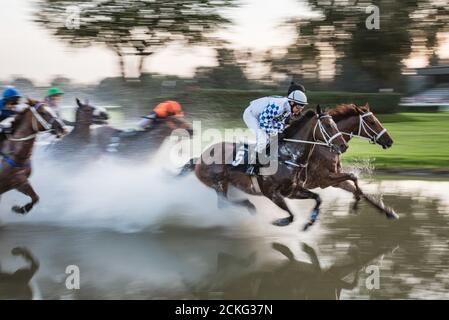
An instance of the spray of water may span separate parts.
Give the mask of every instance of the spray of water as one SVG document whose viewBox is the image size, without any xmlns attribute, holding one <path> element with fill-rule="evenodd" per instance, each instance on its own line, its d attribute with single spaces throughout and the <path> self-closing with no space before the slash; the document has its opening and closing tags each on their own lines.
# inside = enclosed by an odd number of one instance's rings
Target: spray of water
<svg viewBox="0 0 449 320">
<path fill-rule="evenodd" d="M 108 157 L 92 159 L 82 163 L 65 166 L 62 162 L 49 159 L 45 152 L 38 152 L 33 163 L 34 172 L 31 178 L 32 185 L 41 197 L 41 201 L 28 216 L 14 216 L 10 210 L 12 204 L 24 204 L 29 199 L 14 191 L 8 193 L 3 196 L 0 205 L 2 223 L 15 223 L 19 222 L 55 224 L 69 226 L 112 228 L 122 231 L 129 232 L 150 228 L 157 228 L 165 224 L 176 224 L 200 227 L 226 226 L 239 223 L 249 215 L 240 209 L 218 210 L 216 204 L 217 199 L 215 193 L 198 182 L 193 175 L 184 179 L 175 178 L 164 166 L 165 151 L 161 150 L 152 160 L 143 164 L 123 163 Z"/>
</svg>

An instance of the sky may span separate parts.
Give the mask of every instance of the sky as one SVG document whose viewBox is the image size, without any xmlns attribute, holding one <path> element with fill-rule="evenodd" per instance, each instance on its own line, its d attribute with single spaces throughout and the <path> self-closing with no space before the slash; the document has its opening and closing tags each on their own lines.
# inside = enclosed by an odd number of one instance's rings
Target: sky
<svg viewBox="0 0 449 320">
<path fill-rule="evenodd" d="M 94 83 L 106 77 L 119 75 L 116 55 L 101 45 L 80 49 L 73 49 L 51 36 L 50 32 L 39 26 L 31 20 L 31 14 L 35 7 L 35 0 L 15 0 L 2 3 L 0 14 L 0 37 L 2 45 L 0 51 L 0 80 L 6 81 L 20 75 L 29 78 L 37 84 L 47 84 L 55 75 L 61 75 L 70 78 L 79 83 Z M 294 33 L 278 26 L 288 18 L 310 15 L 310 10 L 299 0 L 244 0 L 242 6 L 237 9 L 229 9 L 226 13 L 236 24 L 227 31 L 220 31 L 219 35 L 230 42 L 231 46 L 235 48 L 248 48 L 255 51 L 264 51 L 275 46 L 285 47 L 294 40 Z M 174 45 L 155 54 L 146 61 L 145 71 L 155 72 L 185 76 L 193 75 L 196 66 L 210 66 L 215 64 L 215 53 L 212 49 L 203 47 L 185 48 Z M 131 71 L 138 61 L 128 58 L 128 62 Z"/>
<path fill-rule="evenodd" d="M 106 77 L 119 76 L 117 58 L 114 53 L 102 46 L 97 45 L 81 49 L 74 49 L 66 45 L 61 41 L 51 36 L 50 32 L 39 26 L 31 20 L 31 14 L 36 8 L 36 0 L 10 0 L 3 3 L 0 12 L 0 40 L 2 45 L 0 51 L 0 81 L 7 81 L 19 76 L 23 76 L 33 80 L 35 84 L 46 85 L 56 76 L 61 75 L 70 78 L 78 83 L 95 83 Z M 254 52 L 262 52 L 275 47 L 285 48 L 294 41 L 295 34 L 291 28 L 280 25 L 288 19 L 305 17 L 312 14 L 305 3 L 300 0 L 244 0 L 240 7 L 226 10 L 226 15 L 234 21 L 234 25 L 227 30 L 220 31 L 217 35 L 230 42 L 231 47 L 239 49 L 248 49 Z M 187 48 L 174 45 L 158 52 L 146 60 L 145 71 L 184 76 L 192 76 L 197 66 L 211 66 L 215 64 L 215 52 L 211 48 L 201 47 Z M 420 56 L 414 56 L 405 62 L 410 67 L 421 67 L 427 65 L 427 58 Z M 449 37 L 447 37 L 440 48 L 440 55 L 444 58 L 449 58 Z M 137 59 L 127 58 L 128 75 L 133 76 L 132 70 L 137 71 Z"/>
</svg>

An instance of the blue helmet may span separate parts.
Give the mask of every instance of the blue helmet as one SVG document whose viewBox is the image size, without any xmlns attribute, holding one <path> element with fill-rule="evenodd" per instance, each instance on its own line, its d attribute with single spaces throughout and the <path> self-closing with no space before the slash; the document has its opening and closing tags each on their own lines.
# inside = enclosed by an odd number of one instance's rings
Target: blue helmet
<svg viewBox="0 0 449 320">
<path fill-rule="evenodd" d="M 6 88 L 3 92 L 3 100 L 11 99 L 12 98 L 20 98 L 21 96 L 20 92 L 14 87 L 10 86 L 11 87 L 6 87 Z"/>
</svg>

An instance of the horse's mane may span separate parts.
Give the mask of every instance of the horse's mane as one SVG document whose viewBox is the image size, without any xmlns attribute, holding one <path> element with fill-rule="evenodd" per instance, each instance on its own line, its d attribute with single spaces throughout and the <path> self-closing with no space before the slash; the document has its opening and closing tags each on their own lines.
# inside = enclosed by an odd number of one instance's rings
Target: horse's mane
<svg viewBox="0 0 449 320">
<path fill-rule="evenodd" d="M 359 107 L 353 104 L 341 104 L 339 105 L 338 105 L 334 108 L 329 110 L 329 112 L 328 112 L 336 122 L 352 116 L 357 116 L 364 113 L 369 111 L 368 107 L 365 106 Z"/>
<path fill-rule="evenodd" d="M 283 132 L 286 138 L 288 138 L 292 136 L 312 118 L 317 115 L 315 111 L 310 109 L 305 112 L 305 113 L 301 115 L 301 117 L 296 120 L 292 121 L 290 125 Z"/>
<path fill-rule="evenodd" d="M 29 110 L 29 106 L 26 107 L 15 115 L 14 118 L 14 120 L 12 124 L 12 127 L 13 133 L 21 123 L 23 118 L 24 118 L 26 114 Z"/>
</svg>

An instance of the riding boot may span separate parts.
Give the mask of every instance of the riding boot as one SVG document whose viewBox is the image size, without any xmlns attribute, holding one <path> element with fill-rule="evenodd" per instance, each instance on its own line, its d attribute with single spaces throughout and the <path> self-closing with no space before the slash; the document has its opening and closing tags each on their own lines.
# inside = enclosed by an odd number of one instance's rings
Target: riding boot
<svg viewBox="0 0 449 320">
<path fill-rule="evenodd" d="M 259 175 L 260 171 L 260 169 L 262 166 L 261 162 L 260 161 L 263 157 L 263 153 L 256 152 L 255 156 L 255 160 L 254 163 L 250 164 L 248 167 L 246 171 L 246 174 L 250 176 L 255 176 Z"/>
</svg>

